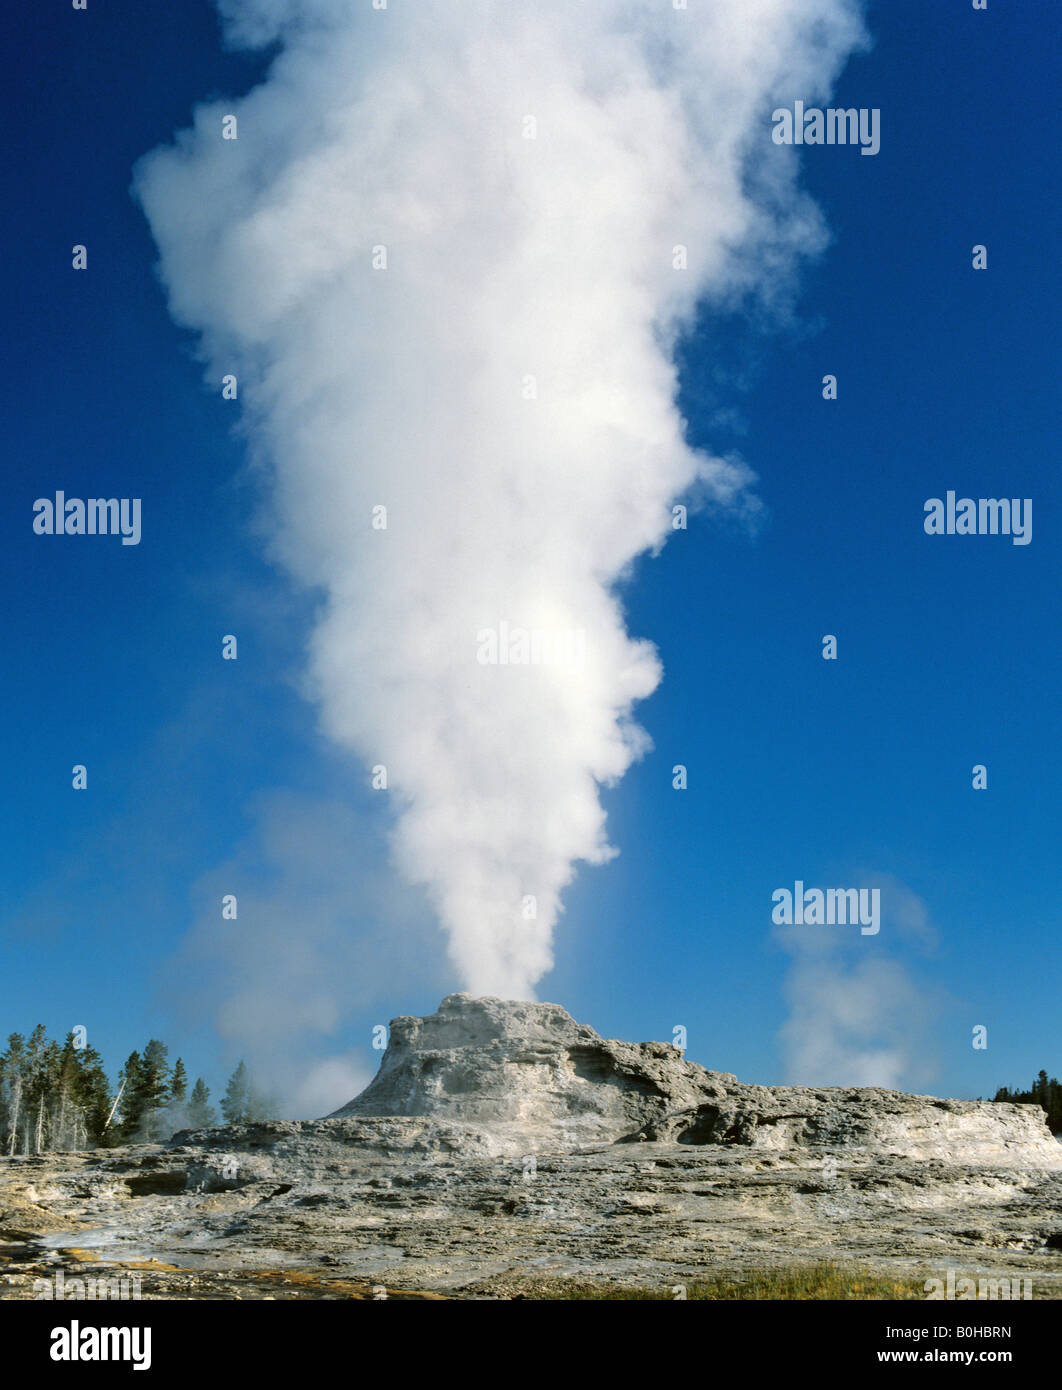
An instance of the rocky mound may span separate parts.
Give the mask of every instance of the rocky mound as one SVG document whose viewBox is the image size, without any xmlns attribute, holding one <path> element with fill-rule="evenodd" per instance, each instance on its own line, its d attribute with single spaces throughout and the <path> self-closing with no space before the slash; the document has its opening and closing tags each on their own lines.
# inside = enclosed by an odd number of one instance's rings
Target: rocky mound
<svg viewBox="0 0 1062 1390">
<path fill-rule="evenodd" d="M 611 1142 L 678 1111 L 725 1094 L 725 1086 L 737 1079 L 684 1061 L 681 1052 L 671 1044 L 656 1042 L 637 1044 L 603 1040 L 592 1028 L 576 1023 L 561 1006 L 452 994 L 428 1017 L 399 1017 L 391 1022 L 389 1045 L 378 1073 L 367 1089 L 331 1117 L 417 1116 L 487 1128 L 499 1137 L 559 1147 L 588 1142 Z"/>
<path fill-rule="evenodd" d="M 1048 1132 L 1042 1111 L 1030 1106 L 938 1099 L 875 1088 L 764 1087 L 740 1084 L 735 1076 L 686 1061 L 678 1047 L 660 1041 L 634 1044 L 603 1038 L 555 1004 L 517 1002 L 452 993 L 432 1016 L 393 1019 L 388 1047 L 379 1072 L 366 1090 L 329 1118 L 415 1117 L 489 1132 L 496 1152 L 555 1152 L 586 1145 L 640 1140 L 700 1145 L 738 1144 L 767 1149 L 851 1147 L 899 1156 L 997 1159 L 1009 1156 L 1047 1165 L 1062 1164 L 1062 1148 Z"/>
</svg>

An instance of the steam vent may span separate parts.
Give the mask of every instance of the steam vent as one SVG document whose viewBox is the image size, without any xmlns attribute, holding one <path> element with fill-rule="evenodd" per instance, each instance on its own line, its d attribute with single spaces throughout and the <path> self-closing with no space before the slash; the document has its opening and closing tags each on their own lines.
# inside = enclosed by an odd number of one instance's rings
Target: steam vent
<svg viewBox="0 0 1062 1390">
<path fill-rule="evenodd" d="M 384 1286 L 414 1296 L 509 1297 L 538 1280 L 577 1278 L 668 1288 L 707 1276 L 832 1259 L 919 1281 L 957 1267 L 1000 1278 L 1033 1278 L 1037 1298 L 1062 1298 L 1062 1151 L 1038 1107 L 941 1099 L 872 1088 L 760 1087 L 685 1060 L 670 1043 L 607 1041 L 558 1006 L 451 994 L 430 1017 L 397 1017 L 378 1074 L 362 1093 L 334 1114 L 318 1121 L 258 1123 L 182 1132 L 166 1143 L 80 1153 L 54 1153 L 0 1169 L 0 1205 L 6 1229 L 41 1233 L 41 1259 L 62 1242 L 105 1259 L 156 1259 L 158 1295 L 221 1268 L 250 1280 L 269 1276 L 340 1280 L 344 1289 Z"/>
</svg>

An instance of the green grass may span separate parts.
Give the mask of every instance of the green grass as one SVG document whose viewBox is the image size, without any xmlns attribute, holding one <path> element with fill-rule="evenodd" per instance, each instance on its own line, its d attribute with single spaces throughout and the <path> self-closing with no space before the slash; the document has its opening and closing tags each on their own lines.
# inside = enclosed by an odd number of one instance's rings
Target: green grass
<svg viewBox="0 0 1062 1390">
<path fill-rule="evenodd" d="M 867 1273 L 826 1262 L 813 1265 L 754 1270 L 741 1277 L 720 1276 L 704 1281 L 685 1281 L 686 1300 L 720 1301 L 780 1300 L 791 1301 L 822 1300 L 912 1300 L 925 1298 L 922 1280 Z M 526 1300 L 633 1301 L 670 1301 L 678 1298 L 678 1279 L 674 1285 L 648 1286 L 625 1285 L 576 1279 L 526 1277 L 514 1282 L 509 1296 Z"/>
</svg>

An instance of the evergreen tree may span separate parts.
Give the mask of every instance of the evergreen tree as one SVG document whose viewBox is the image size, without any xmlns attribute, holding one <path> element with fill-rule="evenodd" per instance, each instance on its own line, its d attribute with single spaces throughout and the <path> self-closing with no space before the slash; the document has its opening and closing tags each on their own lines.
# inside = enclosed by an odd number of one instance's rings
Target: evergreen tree
<svg viewBox="0 0 1062 1390">
<path fill-rule="evenodd" d="M 96 1049 L 87 1045 L 77 1054 L 79 1058 L 79 1070 L 76 1095 L 84 1117 L 87 1146 L 101 1146 L 109 1142 L 104 1130 L 113 1100 L 102 1057 Z"/>
<path fill-rule="evenodd" d="M 139 1052 L 134 1050 L 129 1056 L 119 1075 L 119 1085 L 120 1103 L 112 1123 L 117 1129 L 118 1140 L 123 1143 L 132 1142 L 140 1127 L 143 1114 L 142 1060 Z"/>
<path fill-rule="evenodd" d="M 21 1034 L 13 1033 L 8 1036 L 8 1047 L 0 1058 L 0 1117 L 3 1127 L 0 1137 L 3 1152 L 13 1156 L 18 1149 L 25 1108 L 25 1097 L 27 1070 L 26 1043 Z"/>
<path fill-rule="evenodd" d="M 54 1116 L 50 1103 L 59 1088 L 59 1077 L 62 1055 L 57 1043 L 48 1040 L 44 1025 L 39 1024 L 32 1032 L 27 1047 L 28 1073 L 26 1118 L 23 1152 L 36 1154 L 48 1151 L 54 1138 Z"/>
<path fill-rule="evenodd" d="M 44 1025 L 37 1025 L 28 1038 L 12 1032 L 0 1057 L 0 1155 L 29 1155 L 58 1150 L 74 1150 L 167 1138 L 180 1129 L 206 1127 L 217 1124 L 217 1114 L 210 1102 L 210 1089 L 198 1077 L 189 1097 L 187 1072 L 180 1058 L 169 1073 L 167 1044 L 152 1038 L 142 1052 L 132 1051 L 118 1075 L 118 1090 L 112 1090 L 101 1055 L 93 1046 L 76 1047 L 74 1032 L 68 1033 L 62 1045 L 48 1038 Z M 226 1092 L 226 1118 L 232 1122 L 259 1119 L 275 1113 L 272 1101 L 257 1092 L 242 1061 Z"/>
<path fill-rule="evenodd" d="M 172 1103 L 181 1104 L 186 1100 L 187 1086 L 187 1077 L 182 1058 L 177 1058 L 170 1083 L 170 1095 Z"/>
<path fill-rule="evenodd" d="M 189 1128 L 205 1128 L 217 1123 L 217 1114 L 213 1106 L 209 1104 L 210 1091 L 201 1078 L 197 1078 L 192 1090 L 188 1104 L 186 1119 Z"/>
<path fill-rule="evenodd" d="M 161 1108 L 167 1103 L 171 1093 L 170 1089 L 167 1045 L 156 1039 L 150 1039 L 142 1056 L 141 1079 L 140 1083 L 146 1109 L 152 1110 Z"/>
<path fill-rule="evenodd" d="M 221 1102 L 221 1110 L 227 1124 L 246 1123 L 251 1117 L 251 1089 L 249 1076 L 245 1063 L 241 1060 L 228 1082 L 225 1094 Z"/>
<path fill-rule="evenodd" d="M 247 1123 L 267 1120 L 276 1117 L 278 1106 L 273 1096 L 258 1089 L 244 1062 L 241 1061 L 229 1082 L 220 1107 L 227 1123 Z"/>
<path fill-rule="evenodd" d="M 75 1045 L 74 1032 L 68 1032 L 59 1057 L 56 1085 L 50 1098 L 51 1140 L 49 1148 L 63 1150 L 76 1150 L 86 1146 L 87 1132 L 84 1113 L 79 1096 L 80 1064 L 79 1050 Z"/>
<path fill-rule="evenodd" d="M 165 1118 L 161 1113 L 170 1098 L 168 1058 L 168 1047 L 158 1039 L 150 1039 L 142 1055 L 134 1088 L 134 1104 L 139 1120 L 134 1136 L 139 1142 L 156 1142 L 164 1138 Z"/>
<path fill-rule="evenodd" d="M 188 1117 L 187 1076 L 183 1061 L 178 1057 L 169 1082 L 169 1100 L 164 1109 L 156 1112 L 156 1127 L 159 1132 L 158 1137 L 165 1139 L 190 1126 Z"/>
<path fill-rule="evenodd" d="M 1047 1124 L 1053 1133 L 1062 1135 L 1062 1086 L 1056 1078 L 1049 1078 L 1046 1070 L 1041 1070 L 1029 1090 L 1023 1091 L 1018 1088 L 1000 1087 L 992 1100 L 1023 1104 L 1037 1104 L 1046 1111 Z"/>
<path fill-rule="evenodd" d="M 1053 1133 L 1062 1134 L 1062 1084 L 1056 1078 L 1052 1078 L 1049 1084 L 1048 1101 L 1047 1105 L 1048 1123 Z"/>
</svg>

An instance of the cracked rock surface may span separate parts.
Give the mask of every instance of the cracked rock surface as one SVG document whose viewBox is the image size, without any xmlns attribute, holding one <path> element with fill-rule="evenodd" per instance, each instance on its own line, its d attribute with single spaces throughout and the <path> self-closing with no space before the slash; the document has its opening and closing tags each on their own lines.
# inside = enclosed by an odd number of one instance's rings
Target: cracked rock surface
<svg viewBox="0 0 1062 1390">
<path fill-rule="evenodd" d="M 261 1279 L 261 1271 L 326 1271 L 340 1279 L 397 1290 L 485 1292 L 515 1273 L 565 1275 L 669 1286 L 714 1273 L 831 1259 L 894 1273 L 1031 1276 L 1036 1297 L 1062 1297 L 1062 1150 L 1037 1107 L 940 1099 L 873 1088 L 760 1087 L 691 1063 L 671 1044 L 606 1041 L 555 1005 L 512 1002 L 450 995 L 430 1017 L 395 1019 L 379 1074 L 361 1095 L 325 1120 L 229 1126 L 181 1133 L 166 1144 L 0 1160 L 0 1296 L 32 1297 L 26 1271 L 96 1260 Z"/>
</svg>

